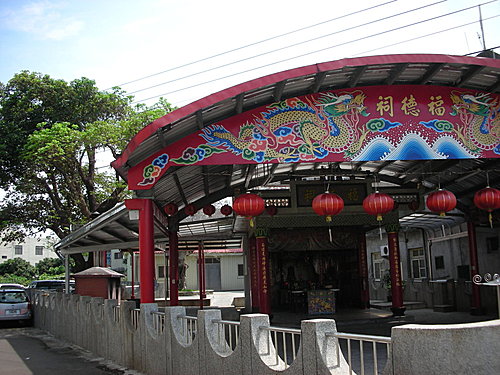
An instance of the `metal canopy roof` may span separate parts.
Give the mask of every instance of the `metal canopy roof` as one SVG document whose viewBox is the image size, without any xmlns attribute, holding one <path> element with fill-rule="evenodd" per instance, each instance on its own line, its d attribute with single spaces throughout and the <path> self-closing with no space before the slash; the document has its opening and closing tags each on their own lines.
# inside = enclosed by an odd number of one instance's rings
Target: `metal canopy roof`
<svg viewBox="0 0 500 375">
<path fill-rule="evenodd" d="M 55 245 L 56 250 L 64 254 L 68 254 L 116 249 L 137 249 L 139 245 L 139 229 L 138 220 L 132 220 L 129 216 L 129 212 L 124 203 L 121 203 L 73 232 Z M 197 242 L 203 239 L 205 248 L 210 249 L 237 248 L 241 248 L 241 239 L 239 235 L 234 233 L 234 219 L 230 217 L 221 217 L 202 221 L 185 221 L 179 225 L 179 249 L 184 250 L 192 250 L 197 248 Z M 155 247 L 164 248 L 168 242 L 168 239 L 159 227 L 155 227 L 154 234 Z"/>
<path fill-rule="evenodd" d="M 156 120 L 142 130 L 133 138 L 124 153 L 111 164 L 126 181 L 129 169 L 166 146 L 213 123 L 263 105 L 293 97 L 329 90 L 379 85 L 432 85 L 458 87 L 500 94 L 500 61 L 491 58 L 420 54 L 416 55 L 388 55 L 339 60 L 307 66 L 270 75 L 229 88 L 192 103 Z M 450 215 L 444 219 L 425 211 L 407 212 L 400 220 L 400 225 L 430 229 L 444 224 L 453 224 L 464 220 L 464 214 L 475 216 L 472 200 L 475 192 L 486 186 L 487 170 L 491 187 L 500 187 L 500 159 L 461 159 L 457 160 L 341 162 L 335 163 L 295 163 L 247 165 L 186 166 L 170 168 L 150 190 L 136 191 L 137 197 L 152 197 L 161 206 L 174 201 L 179 207 L 178 219 L 183 220 L 186 216 L 182 208 L 192 202 L 199 208 L 249 189 L 287 187 L 292 182 L 327 175 L 334 179 L 353 178 L 361 180 L 376 174 L 382 185 L 394 188 L 411 188 L 422 187 L 427 193 L 439 186 L 455 193 L 458 200 L 458 215 Z M 76 231 L 55 246 L 66 253 L 138 247 L 138 224 L 129 219 L 126 209 L 122 203 Z M 244 229 L 242 221 L 229 217 L 180 224 L 180 240 L 218 239 L 223 240 Z M 155 242 L 164 244 L 167 240 L 160 230 L 155 229 Z"/>
<path fill-rule="evenodd" d="M 491 58 L 438 55 L 386 55 L 340 60 L 307 66 L 270 75 L 232 87 L 199 100 L 158 119 L 139 132 L 132 140 L 122 156 L 112 164 L 125 181 L 130 168 L 167 145 L 220 120 L 266 104 L 297 96 L 328 90 L 378 85 L 433 85 L 459 87 L 500 94 L 500 61 Z M 290 181 L 303 179 L 332 171 L 335 176 L 353 176 L 359 180 L 376 174 L 381 181 L 393 187 L 413 188 L 420 184 L 429 192 L 439 185 L 455 193 L 459 201 L 458 208 L 467 214 L 472 206 L 472 195 L 487 184 L 485 171 L 489 171 L 490 186 L 500 186 L 500 159 L 463 159 L 457 160 L 354 162 L 321 163 L 195 166 L 171 167 L 151 190 L 137 191 L 138 196 L 152 196 L 161 206 L 174 201 L 180 208 L 180 220 L 185 216 L 181 208 L 191 202 L 200 207 L 242 191 L 264 186 L 288 185 Z"/>
</svg>

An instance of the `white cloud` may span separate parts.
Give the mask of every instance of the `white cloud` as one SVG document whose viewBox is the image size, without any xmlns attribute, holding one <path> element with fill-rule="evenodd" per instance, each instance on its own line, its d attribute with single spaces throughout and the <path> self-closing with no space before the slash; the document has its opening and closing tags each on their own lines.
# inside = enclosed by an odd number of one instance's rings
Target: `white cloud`
<svg viewBox="0 0 500 375">
<path fill-rule="evenodd" d="M 84 23 L 74 17 L 63 14 L 64 4 L 59 2 L 43 1 L 32 2 L 17 9 L 12 9 L 6 12 L 4 25 L 10 29 L 32 34 L 41 39 L 62 40 L 77 34 L 83 29 Z"/>
</svg>

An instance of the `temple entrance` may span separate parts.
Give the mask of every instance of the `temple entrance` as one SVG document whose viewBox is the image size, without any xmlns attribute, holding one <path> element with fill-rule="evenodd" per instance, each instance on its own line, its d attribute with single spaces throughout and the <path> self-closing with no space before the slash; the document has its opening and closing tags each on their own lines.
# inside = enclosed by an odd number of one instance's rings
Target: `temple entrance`
<svg viewBox="0 0 500 375">
<path fill-rule="evenodd" d="M 357 238 L 355 232 L 345 232 L 338 229 L 332 229 L 331 236 L 328 228 L 312 228 L 305 230 L 277 230 L 270 237 L 270 250 L 271 278 L 273 287 L 271 299 L 273 310 L 286 310 L 313 314 L 332 313 L 339 308 L 360 307 L 359 263 L 358 259 Z M 313 306 L 311 301 L 314 297 L 317 302 L 318 306 Z"/>
</svg>

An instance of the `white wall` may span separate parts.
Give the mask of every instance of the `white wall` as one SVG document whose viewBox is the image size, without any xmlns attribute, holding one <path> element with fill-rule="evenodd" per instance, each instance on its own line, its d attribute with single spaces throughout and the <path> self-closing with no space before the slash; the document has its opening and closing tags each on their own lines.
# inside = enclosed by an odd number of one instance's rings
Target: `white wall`
<svg viewBox="0 0 500 375">
<path fill-rule="evenodd" d="M 21 258 L 27 261 L 33 266 L 44 258 L 57 258 L 56 254 L 53 250 L 54 239 L 50 237 L 40 238 L 28 237 L 22 242 L 11 242 L 7 244 L 0 244 L 0 264 L 10 259 L 17 258 Z M 35 250 L 36 246 L 43 246 L 42 255 L 35 255 Z M 22 254 L 15 254 L 15 245 L 22 245 Z"/>
</svg>

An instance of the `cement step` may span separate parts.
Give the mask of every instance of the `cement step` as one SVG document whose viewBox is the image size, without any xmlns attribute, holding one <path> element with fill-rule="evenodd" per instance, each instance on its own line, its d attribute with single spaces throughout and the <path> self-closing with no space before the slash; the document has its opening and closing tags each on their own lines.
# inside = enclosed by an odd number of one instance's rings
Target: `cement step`
<svg viewBox="0 0 500 375">
<path fill-rule="evenodd" d="M 456 311 L 455 307 L 452 305 L 434 305 L 433 310 L 435 312 L 451 312 Z"/>
</svg>

